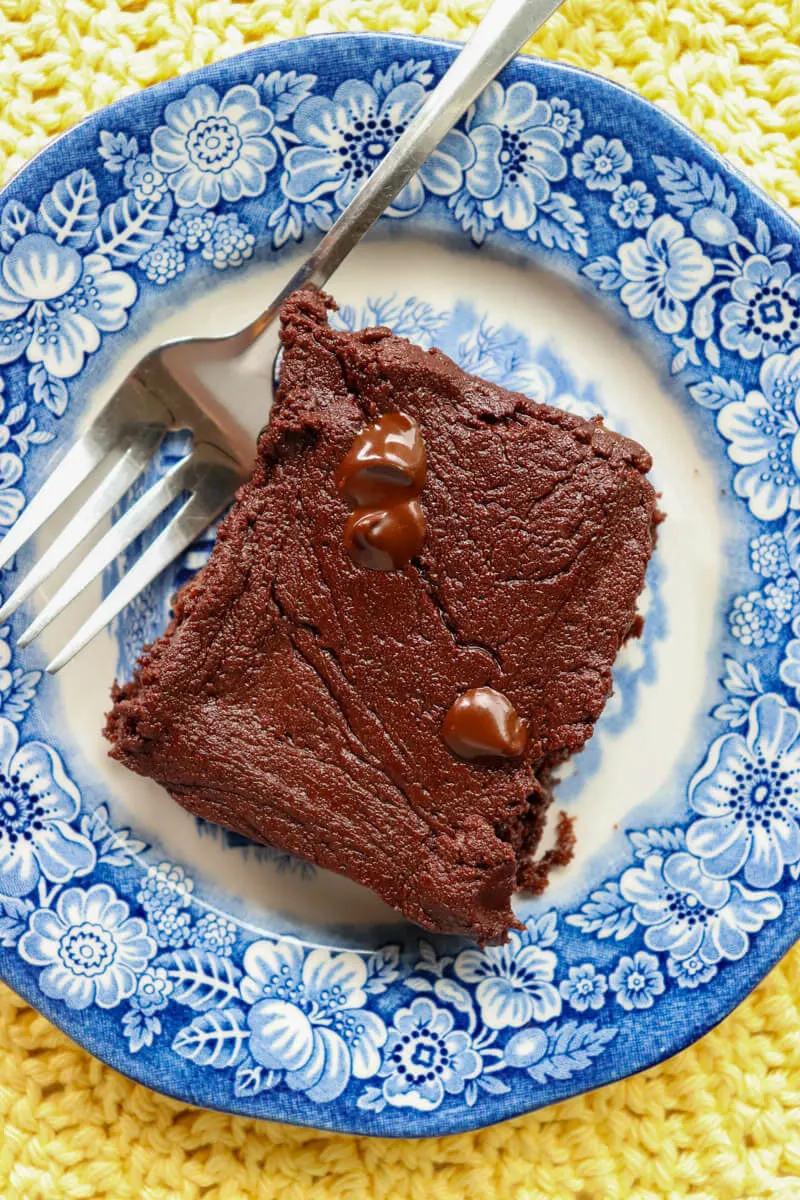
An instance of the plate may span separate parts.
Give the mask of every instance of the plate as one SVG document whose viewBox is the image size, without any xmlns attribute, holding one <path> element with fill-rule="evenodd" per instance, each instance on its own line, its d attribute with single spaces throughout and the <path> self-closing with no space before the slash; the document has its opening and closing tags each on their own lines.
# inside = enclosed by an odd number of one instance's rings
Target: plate
<svg viewBox="0 0 800 1200">
<path fill-rule="evenodd" d="M 525 927 L 499 949 L 426 936 L 355 885 L 194 820 L 157 789 L 109 761 L 100 732 L 110 681 L 163 626 L 173 590 L 207 556 L 211 534 L 57 679 L 41 669 L 83 614 L 67 613 L 41 646 L 19 653 L 14 640 L 52 588 L 0 633 L 0 972 L 11 986 L 88 1050 L 138 1081 L 199 1105 L 338 1131 L 415 1137 L 477 1128 L 621 1078 L 680 1050 L 729 1013 L 798 936 L 800 853 L 800 245 L 789 219 L 672 119 L 620 88 L 567 67 L 520 58 L 490 88 L 334 281 L 344 327 L 383 322 L 425 345 L 439 344 L 469 370 L 583 414 L 600 413 L 655 452 L 654 480 L 667 513 L 643 598 L 644 635 L 627 643 L 615 670 L 615 692 L 586 751 L 565 769 L 558 799 L 577 818 L 577 857 L 542 897 L 517 903 Z M 0 206 L 0 523 L 9 528 L 86 416 L 145 349 L 179 333 L 219 332 L 250 320 L 339 211 L 454 57 L 454 47 L 418 38 L 343 35 L 275 44 L 145 91 L 93 116 L 46 149 L 5 189 Z M 159 470 L 183 450 L 176 436 L 162 449 Z M 237 382 L 266 396 L 262 375 Z"/>
</svg>

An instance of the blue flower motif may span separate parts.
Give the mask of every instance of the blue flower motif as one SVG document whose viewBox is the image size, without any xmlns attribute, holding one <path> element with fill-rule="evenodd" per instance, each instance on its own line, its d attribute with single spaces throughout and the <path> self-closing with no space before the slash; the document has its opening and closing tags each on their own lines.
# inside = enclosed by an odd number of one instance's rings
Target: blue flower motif
<svg viewBox="0 0 800 1200">
<path fill-rule="evenodd" d="M 736 597 L 729 615 L 729 621 L 732 635 L 746 647 L 762 648 L 766 645 L 776 643 L 779 639 L 783 623 L 775 607 L 770 605 L 764 595 L 757 590 L 750 593 Z"/>
<path fill-rule="evenodd" d="M 199 211 L 193 212 L 187 211 L 178 214 L 170 224 L 170 230 L 176 241 L 188 251 L 195 251 L 203 246 L 210 240 L 216 219 L 213 213 L 205 211 Z"/>
<path fill-rule="evenodd" d="M 605 995 L 608 989 L 608 983 L 605 975 L 596 971 L 594 964 L 589 962 L 569 968 L 568 978 L 560 983 L 560 994 L 575 1011 L 584 1012 L 590 1009 L 597 1011 L 605 1005 Z"/>
<path fill-rule="evenodd" d="M 28 928 L 19 941 L 19 953 L 28 962 L 44 968 L 39 975 L 39 988 L 50 998 L 62 1000 L 71 1009 L 82 1010 L 94 1005 L 107 1009 L 114 1007 L 134 992 L 138 977 L 155 953 L 156 947 L 142 919 L 129 917 L 129 907 L 108 885 L 100 883 L 86 890 L 71 888 L 60 894 L 54 909 L 38 909 L 31 914 Z"/>
<path fill-rule="evenodd" d="M 794 574 L 767 583 L 764 589 L 765 604 L 773 612 L 782 625 L 791 620 L 800 599 L 800 581 Z"/>
<path fill-rule="evenodd" d="M 473 1048 L 470 1035 L 466 1031 L 454 1029 L 454 1019 L 450 1011 L 437 1007 L 427 996 L 414 999 L 409 1008 L 400 1008 L 394 1015 L 393 1027 L 389 1033 L 379 1074 L 384 1080 L 382 1087 L 383 1097 L 392 1106 L 431 1111 L 438 1107 L 446 1095 L 460 1095 L 469 1081 L 478 1077 L 483 1069 L 483 1057 Z"/>
<path fill-rule="evenodd" d="M 13 362 L 25 355 L 30 363 L 42 363 L 49 375 L 62 379 L 74 377 L 82 369 L 85 357 L 99 349 L 101 333 L 120 330 L 127 324 L 128 312 L 137 297 L 136 283 L 125 271 L 113 270 L 107 258 L 98 252 L 82 256 L 74 249 L 40 233 L 29 233 L 20 238 L 7 254 L 0 254 L 0 365 Z"/>
<path fill-rule="evenodd" d="M 330 194 L 339 208 L 344 208 L 407 126 L 424 101 L 426 93 L 420 82 L 409 80 L 394 86 L 382 100 L 370 84 L 352 78 L 338 86 L 332 98 L 312 96 L 302 101 L 293 117 L 293 129 L 302 144 L 291 148 L 285 158 L 281 187 L 291 202 L 308 203 Z M 459 131 L 452 131 L 428 159 L 417 176 L 406 185 L 386 210 L 389 216 L 402 217 L 416 212 L 424 202 L 424 185 L 435 194 L 448 195 L 462 186 L 464 164 L 470 161 L 472 151 L 466 138 Z"/>
<path fill-rule="evenodd" d="M 511 932 L 508 942 L 501 946 L 489 946 L 485 950 L 469 949 L 458 954 L 453 968 L 456 975 L 464 982 L 477 985 L 475 995 L 484 1022 L 490 1029 L 519 1028 L 535 1020 L 543 1022 L 558 1016 L 561 1010 L 561 1000 L 558 991 L 552 982 L 557 962 L 556 956 L 552 951 L 528 944 L 517 932 Z"/>
<path fill-rule="evenodd" d="M 550 122 L 553 128 L 563 136 L 564 146 L 568 148 L 575 144 L 579 139 L 584 126 L 583 118 L 579 109 L 571 107 L 569 101 L 553 96 L 549 101 L 551 112 Z"/>
<path fill-rule="evenodd" d="M 228 956 L 233 947 L 236 936 L 236 927 L 235 923 L 215 913 L 206 913 L 191 930 L 188 940 L 189 945 L 208 950 L 223 957 Z"/>
<path fill-rule="evenodd" d="M 215 219 L 210 239 L 203 244 L 201 252 L 203 258 L 212 263 L 215 268 L 239 267 L 252 256 L 255 244 L 255 238 L 246 225 L 234 214 L 225 214 Z"/>
<path fill-rule="evenodd" d="M 687 848 L 702 860 L 705 873 L 716 879 L 731 877 L 742 871 L 748 884 L 761 888 L 773 886 L 781 879 L 785 866 L 800 861 L 800 712 L 786 705 L 782 698 L 772 693 L 758 697 L 751 706 L 746 737 L 735 731 L 724 735 L 713 742 L 705 763 L 694 776 L 689 787 L 689 804 L 700 816 L 687 830 Z"/>
<path fill-rule="evenodd" d="M 769 579 L 780 579 L 792 573 L 785 536 L 782 532 L 773 532 L 758 535 L 750 540 L 750 561 L 753 572 Z"/>
<path fill-rule="evenodd" d="M 264 191 L 267 174 L 277 162 L 277 152 L 269 136 L 274 124 L 272 112 L 261 104 L 258 92 L 249 85 L 234 85 L 221 100 L 217 91 L 207 84 L 193 86 L 183 99 L 171 102 L 164 111 L 165 124 L 158 127 L 151 136 L 152 164 L 164 175 L 180 206 L 213 208 L 223 199 L 230 202 L 259 195 Z"/>
<path fill-rule="evenodd" d="M 645 944 L 654 951 L 668 951 L 678 962 L 697 955 L 706 964 L 716 964 L 722 959 L 741 959 L 749 948 L 749 934 L 759 931 L 765 922 L 779 916 L 783 904 L 775 894 L 752 892 L 737 882 L 708 877 L 698 859 L 688 852 L 672 853 L 665 861 L 660 854 L 648 855 L 643 867 L 631 867 L 620 878 L 620 892 L 633 907 L 633 917 L 646 928 Z"/>
<path fill-rule="evenodd" d="M 746 259 L 740 275 L 731 284 L 732 300 L 722 307 L 720 340 L 726 349 L 735 351 L 745 359 L 752 359 L 779 351 L 786 351 L 800 342 L 800 274 L 790 276 L 790 268 L 785 261 L 774 262 L 764 255 L 756 254 Z"/>
<path fill-rule="evenodd" d="M 623 955 L 608 980 L 617 1002 L 627 1011 L 646 1009 L 652 1007 L 655 997 L 662 994 L 665 989 L 664 979 L 655 956 L 645 951 L 637 951 L 633 957 Z"/>
<path fill-rule="evenodd" d="M 714 267 L 697 240 L 686 236 L 683 225 L 666 213 L 650 225 L 645 236 L 623 244 L 618 250 L 621 273 L 627 281 L 621 289 L 621 298 L 633 318 L 642 319 L 652 316 L 658 329 L 667 334 L 674 334 L 683 328 L 687 320 L 686 302 L 693 299 L 713 277 Z"/>
<path fill-rule="evenodd" d="M 692 956 L 680 961 L 671 956 L 667 959 L 667 969 L 670 977 L 676 980 L 680 988 L 693 990 L 710 981 L 717 973 L 718 969 L 716 965 L 707 963 L 697 956 Z"/>
<path fill-rule="evenodd" d="M 792 629 L 794 636 L 787 644 L 784 658 L 780 665 L 779 672 L 780 678 L 787 686 L 795 689 L 795 696 L 798 703 L 800 703 L 800 617 L 796 617 L 793 622 Z"/>
<path fill-rule="evenodd" d="M 269 1070 L 282 1073 L 288 1088 L 305 1093 L 309 1099 L 319 1103 L 332 1101 L 344 1091 L 352 1075 L 362 1079 L 375 1075 L 381 1062 L 379 1050 L 387 1039 L 383 1020 L 367 1009 L 367 971 L 363 958 L 355 953 L 315 949 L 306 954 L 302 945 L 289 940 L 278 943 L 262 939 L 249 945 L 244 957 L 245 977 L 241 984 L 242 999 L 251 1006 L 246 1017 L 250 1030 L 249 1048 L 254 1060 Z"/>
<path fill-rule="evenodd" d="M 7 719 L 0 717 L 0 892 L 13 896 L 25 896 L 35 888 L 41 876 L 61 884 L 76 875 L 85 875 L 93 869 L 96 859 L 95 849 L 89 840 L 71 826 L 79 811 L 80 794 L 65 772 L 59 757 L 53 749 L 41 742 L 33 741 L 20 746 L 17 727 Z"/>
<path fill-rule="evenodd" d="M 164 967 L 149 967 L 139 978 L 135 993 L 131 1000 L 131 1007 L 146 1015 L 150 1015 L 167 1007 L 173 988 L 173 984 Z"/>
<path fill-rule="evenodd" d="M 730 459 L 740 467 L 733 480 L 736 494 L 746 499 L 753 514 L 760 520 L 774 520 L 784 515 L 788 509 L 800 509 L 800 347 L 789 354 L 773 354 L 762 363 L 759 376 L 760 390 L 749 391 L 744 400 L 732 401 L 720 409 L 717 416 L 717 426 L 722 435 L 730 444 L 727 448 Z"/>
<path fill-rule="evenodd" d="M 614 191 L 622 184 L 622 176 L 632 168 L 632 158 L 618 138 L 607 139 L 600 135 L 595 135 L 584 141 L 582 150 L 573 155 L 572 162 L 573 172 L 577 178 L 584 180 L 588 189 Z"/>
<path fill-rule="evenodd" d="M 139 261 L 139 265 L 150 280 L 158 285 L 163 286 L 185 270 L 185 255 L 176 238 L 167 236 L 148 250 Z"/>
<path fill-rule="evenodd" d="M 636 180 L 628 184 L 622 184 L 614 190 L 609 212 L 611 219 L 621 228 L 629 228 L 633 225 L 636 229 L 645 229 L 652 223 L 655 206 L 655 198 L 647 190 L 643 182 Z"/>
<path fill-rule="evenodd" d="M 7 451 L 0 451 L 0 526 L 10 526 L 15 522 L 25 503 L 25 497 L 21 490 L 15 486 L 21 478 L 23 473 L 23 465 L 21 459 L 14 453 Z"/>
<path fill-rule="evenodd" d="M 192 917 L 187 911 L 194 885 L 181 867 L 164 862 L 156 866 L 150 866 L 136 898 L 145 911 L 151 929 L 160 945 L 179 948 L 185 944 Z"/>
<path fill-rule="evenodd" d="M 554 126 L 552 109 L 547 102 L 539 99 L 536 88 L 527 82 L 517 81 L 506 88 L 494 80 L 480 96 L 467 118 L 467 131 L 473 151 L 472 160 L 465 173 L 465 186 L 469 195 L 480 202 L 483 213 L 491 220 L 499 219 L 508 230 L 527 230 L 537 221 L 537 208 L 549 199 L 551 183 L 563 179 L 567 173 L 567 164 L 563 155 L 564 135 Z"/>
<path fill-rule="evenodd" d="M 123 180 L 124 186 L 132 192 L 136 200 L 141 204 L 154 203 L 161 199 L 167 191 L 165 176 L 153 163 L 149 156 L 140 154 L 127 160 L 124 165 Z"/>
</svg>

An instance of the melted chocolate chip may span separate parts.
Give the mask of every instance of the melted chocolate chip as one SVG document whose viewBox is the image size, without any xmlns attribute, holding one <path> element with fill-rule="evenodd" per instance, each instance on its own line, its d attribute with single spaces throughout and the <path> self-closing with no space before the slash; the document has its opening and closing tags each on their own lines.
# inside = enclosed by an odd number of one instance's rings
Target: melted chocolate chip
<svg viewBox="0 0 800 1200">
<path fill-rule="evenodd" d="M 373 424 L 365 428 L 357 435 L 336 474 L 337 485 L 344 498 L 353 508 L 386 507 L 397 502 L 412 499 L 419 494 L 425 484 L 426 474 L 426 455 L 419 425 L 414 419 L 401 412 L 390 412 L 383 415 Z"/>
<path fill-rule="evenodd" d="M 426 531 L 423 513 L 415 498 L 424 485 L 426 477 L 426 456 L 419 425 L 414 419 L 401 412 L 389 412 L 357 435 L 336 473 L 336 482 L 342 496 L 356 509 L 345 524 L 344 541 L 351 558 L 359 565 L 373 571 L 390 571 L 405 565 L 421 551 Z"/>
<path fill-rule="evenodd" d="M 455 701 L 446 714 L 442 728 L 442 736 L 449 749 L 460 758 L 471 759 L 490 757 L 517 758 L 524 752 L 528 738 L 527 723 L 520 718 L 512 704 L 506 696 L 490 687 L 481 687 L 466 691 Z"/>
<path fill-rule="evenodd" d="M 345 545 L 353 561 L 359 565 L 373 571 L 391 571 L 406 564 L 421 551 L 425 535 L 425 520 L 417 500 L 394 504 L 388 508 L 359 508 L 349 517 L 344 530 Z"/>
</svg>

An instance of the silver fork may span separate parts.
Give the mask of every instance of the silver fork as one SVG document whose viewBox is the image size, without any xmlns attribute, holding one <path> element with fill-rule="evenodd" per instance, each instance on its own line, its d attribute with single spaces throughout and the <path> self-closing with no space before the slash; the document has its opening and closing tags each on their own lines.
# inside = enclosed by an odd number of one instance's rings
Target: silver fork
<svg viewBox="0 0 800 1200">
<path fill-rule="evenodd" d="M 192 450 L 132 504 L 91 549 L 19 638 L 17 645 L 27 646 L 137 537 L 181 494 L 187 497 L 176 514 L 46 669 L 53 674 L 62 668 L 183 551 L 229 503 L 237 486 L 250 474 L 257 435 L 269 412 L 263 372 L 260 378 L 260 403 L 247 405 L 231 394 L 230 364 L 243 361 L 269 328 L 274 331 L 282 303 L 299 286 L 321 288 L 475 99 L 533 33 L 559 7 L 562 0 L 496 0 L 473 35 L 415 117 L 342 214 L 264 312 L 255 321 L 232 335 L 211 339 L 186 339 L 156 349 L 141 360 L 57 465 L 0 545 L 1 569 L 101 464 L 106 468 L 99 484 L 0 608 L 0 625 L 21 606 L 111 511 L 145 469 L 169 429 L 191 429 L 193 436 Z"/>
</svg>

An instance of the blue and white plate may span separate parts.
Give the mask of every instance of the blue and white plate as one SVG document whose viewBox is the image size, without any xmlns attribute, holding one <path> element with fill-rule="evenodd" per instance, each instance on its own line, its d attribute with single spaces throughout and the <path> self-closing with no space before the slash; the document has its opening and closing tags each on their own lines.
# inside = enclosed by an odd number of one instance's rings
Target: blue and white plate
<svg viewBox="0 0 800 1200">
<path fill-rule="evenodd" d="M 8 983 L 91 1052 L 142 1082 L 200 1105 L 342 1131 L 417 1137 L 476 1128 L 620 1078 L 678 1051 L 730 1012 L 792 944 L 800 927 L 800 242 L 795 225 L 673 120 L 624 90 L 566 67 L 521 58 L 491 87 L 334 280 L 343 326 L 384 322 L 426 346 L 438 344 L 469 370 L 583 414 L 598 413 L 651 448 L 666 513 L 643 602 L 645 632 L 621 653 L 614 694 L 586 751 L 565 769 L 559 799 L 577 819 L 577 856 L 542 898 L 518 901 L 526 929 L 495 950 L 422 934 L 357 886 L 192 819 L 160 790 L 110 762 L 100 733 L 111 680 L 164 625 L 171 591 L 208 553 L 210 537 L 57 679 L 42 676 L 42 665 L 82 616 L 70 611 L 40 649 L 12 649 L 35 604 L 0 632 L 0 967 Z M 340 210 L 452 60 L 454 47 L 421 39 L 358 35 L 275 44 L 135 95 L 91 118 L 49 147 L 10 184 L 0 201 L 0 525 L 10 527 L 84 417 L 145 349 L 177 333 L 221 332 L 251 319 Z"/>
</svg>

